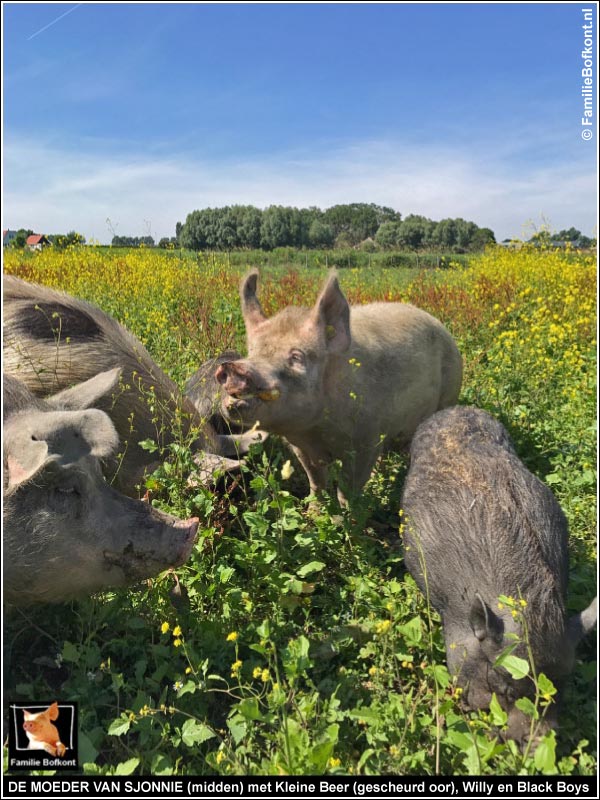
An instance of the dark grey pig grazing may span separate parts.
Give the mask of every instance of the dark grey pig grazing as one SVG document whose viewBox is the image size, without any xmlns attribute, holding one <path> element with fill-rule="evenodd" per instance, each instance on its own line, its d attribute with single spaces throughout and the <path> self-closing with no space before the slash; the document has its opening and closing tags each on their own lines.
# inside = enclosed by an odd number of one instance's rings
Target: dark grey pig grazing
<svg viewBox="0 0 600 800">
<path fill-rule="evenodd" d="M 229 419 L 251 425 L 257 421 L 262 429 L 281 435 L 290 443 L 307 473 L 312 492 L 326 488 L 327 466 L 337 459 L 343 461 L 339 500 L 345 503 L 345 493 L 358 492 L 367 480 L 380 451 L 393 441 L 401 445 L 409 442 L 419 423 L 432 413 L 457 401 L 462 379 L 462 360 L 454 341 L 442 324 L 428 313 L 404 303 L 379 303 L 350 307 L 339 286 L 335 272 L 329 276 L 313 308 L 287 307 L 270 319 L 265 318 L 256 295 L 258 275 L 254 270 L 241 283 L 241 302 L 247 335 L 248 357 L 220 364 L 215 376 L 224 389 L 223 412 Z"/>
<path fill-rule="evenodd" d="M 234 443 L 226 437 L 219 436 L 208 421 L 200 416 L 191 402 L 182 395 L 177 386 L 155 363 L 143 345 L 121 325 L 94 305 L 40 285 L 30 284 L 13 276 L 4 276 L 4 316 L 3 367 L 6 372 L 24 382 L 31 392 L 42 397 L 53 395 L 51 405 L 64 410 L 80 410 L 92 406 L 108 412 L 117 430 L 122 449 L 118 459 L 111 459 L 107 466 L 107 475 L 121 491 L 135 498 L 145 475 L 159 466 L 156 454 L 140 447 L 139 442 L 149 439 L 165 447 L 174 441 L 177 431 L 191 443 L 194 450 L 206 452 L 199 458 L 200 469 L 205 476 L 214 469 L 238 467 L 237 453 L 244 449 L 244 443 Z M 81 384 L 97 374 L 112 369 L 120 369 L 120 379 L 111 391 L 102 394 L 84 389 Z M 220 457 L 235 454 L 235 461 Z"/>
<path fill-rule="evenodd" d="M 596 624 L 596 600 L 586 610 L 567 621 L 566 600 L 568 574 L 567 523 L 560 506 L 546 485 L 532 475 L 518 458 L 504 426 L 481 410 L 457 406 L 437 413 L 420 426 L 412 442 L 410 467 L 404 487 L 403 504 L 405 515 L 405 562 L 416 582 L 442 617 L 449 669 L 458 675 L 469 708 L 488 708 L 493 691 L 508 714 L 508 736 L 520 740 L 527 736 L 531 722 L 514 705 L 517 698 L 534 694 L 531 679 L 514 680 L 502 667 L 493 668 L 494 661 L 514 640 L 510 634 L 524 635 L 510 608 L 499 605 L 499 595 L 515 598 L 525 619 L 536 671 L 545 673 L 553 682 L 559 682 L 572 668 L 576 643 Z M 525 645 L 520 643 L 514 654 L 527 658 Z"/>
<path fill-rule="evenodd" d="M 4 381 L 3 457 L 4 471 L 3 562 L 5 602 L 15 605 L 43 602 L 59 602 L 111 587 L 121 587 L 183 563 L 188 559 L 196 538 L 198 519 L 179 520 L 153 508 L 148 504 L 125 497 L 109 486 L 102 476 L 100 460 L 111 457 L 118 445 L 117 432 L 109 417 L 101 410 L 57 411 L 31 395 L 24 385 L 9 376 Z M 106 382 L 106 376 L 101 374 L 96 380 Z"/>
</svg>

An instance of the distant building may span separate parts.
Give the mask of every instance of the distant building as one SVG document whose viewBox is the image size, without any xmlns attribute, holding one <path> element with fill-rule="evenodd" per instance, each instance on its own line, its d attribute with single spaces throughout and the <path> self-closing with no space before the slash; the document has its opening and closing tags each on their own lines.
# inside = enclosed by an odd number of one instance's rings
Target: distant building
<svg viewBox="0 0 600 800">
<path fill-rule="evenodd" d="M 31 250 L 42 250 L 43 247 L 51 244 L 50 240 L 43 234 L 33 234 L 27 238 L 26 242 L 26 246 Z"/>
<path fill-rule="evenodd" d="M 17 231 L 8 229 L 3 231 L 3 247 L 9 246 L 13 242 L 17 235 Z"/>
</svg>

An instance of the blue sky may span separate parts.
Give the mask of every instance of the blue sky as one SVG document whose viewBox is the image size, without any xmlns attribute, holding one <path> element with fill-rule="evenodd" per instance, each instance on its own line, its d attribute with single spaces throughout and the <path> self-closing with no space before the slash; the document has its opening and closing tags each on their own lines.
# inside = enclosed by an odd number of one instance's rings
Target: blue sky
<svg viewBox="0 0 600 800">
<path fill-rule="evenodd" d="M 49 233 L 74 229 L 104 242 L 113 234 L 168 236 L 192 209 L 237 203 L 329 206 L 346 202 L 374 202 L 437 219 L 458 215 L 494 229 L 498 239 L 520 236 L 547 221 L 554 230 L 573 225 L 589 235 L 596 234 L 596 120 L 591 141 L 582 140 L 581 57 L 585 3 L 485 4 L 388 3 L 286 4 L 199 4 L 3 3 L 4 228 L 26 227 Z"/>
</svg>

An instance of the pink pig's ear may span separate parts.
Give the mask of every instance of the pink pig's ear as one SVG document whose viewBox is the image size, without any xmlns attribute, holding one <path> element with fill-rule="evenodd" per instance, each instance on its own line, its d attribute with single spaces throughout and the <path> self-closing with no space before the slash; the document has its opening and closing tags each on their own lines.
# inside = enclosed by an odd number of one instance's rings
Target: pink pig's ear
<svg viewBox="0 0 600 800">
<path fill-rule="evenodd" d="M 350 307 L 339 285 L 336 272 L 332 270 L 316 302 L 313 314 L 313 318 L 319 327 L 324 330 L 327 344 L 327 348 L 330 352 L 339 353 L 345 352 L 350 346 L 351 341 L 350 324 Z"/>
<path fill-rule="evenodd" d="M 266 320 L 257 297 L 256 293 L 258 278 L 258 270 L 252 270 L 242 281 L 240 288 L 241 305 L 243 316 L 247 331 L 250 332 Z"/>
<path fill-rule="evenodd" d="M 56 720 L 59 715 L 59 709 L 56 701 L 50 705 L 46 712 L 50 720 Z"/>
<path fill-rule="evenodd" d="M 11 451 L 9 442 L 7 449 L 9 450 L 6 463 L 8 478 L 8 487 L 13 488 L 30 480 L 42 467 L 45 463 L 48 457 L 48 447 L 45 441 L 40 441 L 34 440 L 21 443 L 20 453 L 17 457 Z"/>
</svg>

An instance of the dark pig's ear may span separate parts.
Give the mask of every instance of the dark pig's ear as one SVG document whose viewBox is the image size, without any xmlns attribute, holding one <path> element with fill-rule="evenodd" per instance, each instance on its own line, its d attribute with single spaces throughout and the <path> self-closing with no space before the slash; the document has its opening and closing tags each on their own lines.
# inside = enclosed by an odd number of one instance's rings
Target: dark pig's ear
<svg viewBox="0 0 600 800">
<path fill-rule="evenodd" d="M 477 592 L 469 613 L 469 623 L 476 638 L 480 641 L 490 638 L 497 642 L 501 641 L 503 635 L 504 627 L 502 620 L 490 609 Z"/>
<path fill-rule="evenodd" d="M 250 332 L 259 325 L 266 319 L 262 311 L 260 304 L 256 295 L 258 280 L 258 270 L 255 269 L 246 275 L 242 281 L 240 287 L 240 292 L 242 312 L 247 331 Z"/>
<path fill-rule="evenodd" d="M 317 325 L 324 330 L 328 351 L 340 353 L 345 352 L 350 346 L 351 341 L 350 326 L 350 307 L 339 285 L 336 272 L 332 270 L 316 302 L 313 314 Z"/>
</svg>

